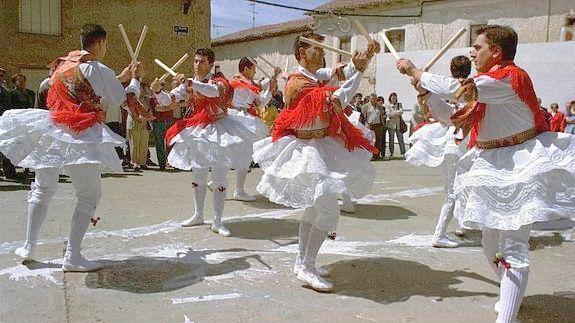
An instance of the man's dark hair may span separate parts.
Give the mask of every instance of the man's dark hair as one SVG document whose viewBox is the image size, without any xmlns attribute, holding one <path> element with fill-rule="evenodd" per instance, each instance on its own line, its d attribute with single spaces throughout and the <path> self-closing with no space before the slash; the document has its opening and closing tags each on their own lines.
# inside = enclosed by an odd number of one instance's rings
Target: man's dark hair
<svg viewBox="0 0 575 323">
<path fill-rule="evenodd" d="M 385 103 L 385 101 L 384 97 L 380 96 L 379 97 L 378 95 L 377 100 L 383 103 Z"/>
<path fill-rule="evenodd" d="M 450 68 L 450 69 L 452 77 L 457 78 L 467 78 L 469 75 L 471 71 L 471 62 L 469 58 L 463 55 L 462 55 L 454 57 L 451 61 Z"/>
<path fill-rule="evenodd" d="M 199 55 L 202 56 L 207 57 L 208 61 L 210 64 L 214 63 L 215 59 L 215 55 L 212 49 L 208 48 L 200 48 L 195 51 L 195 55 Z"/>
<path fill-rule="evenodd" d="M 238 70 L 241 74 L 243 72 L 245 68 L 250 68 L 255 65 L 254 64 L 250 58 L 246 57 L 242 57 L 239 62 L 238 65 Z"/>
<path fill-rule="evenodd" d="M 499 46 L 502 50 L 502 58 L 505 60 L 513 60 L 515 56 L 517 47 L 518 39 L 517 33 L 510 27 L 506 26 L 496 25 L 488 25 L 477 30 L 477 35 L 484 35 L 488 40 L 491 46 L 495 45 Z"/>
<path fill-rule="evenodd" d="M 363 94 L 358 92 L 359 93 L 354 94 L 353 99 L 359 98 L 360 99 L 364 98 L 363 97 Z"/>
<path fill-rule="evenodd" d="M 314 32 L 303 33 L 302 35 L 297 37 L 294 44 L 294 53 L 297 61 L 301 60 L 300 59 L 299 50 L 301 48 L 308 49 L 311 45 L 300 40 L 300 37 L 302 37 L 314 40 L 319 42 L 323 42 L 325 39 L 325 37 L 319 34 L 313 33 Z"/>
<path fill-rule="evenodd" d="M 102 26 L 95 24 L 84 24 L 81 29 L 81 37 L 82 49 L 86 49 L 92 46 L 96 41 L 100 40 L 105 39 L 107 34 L 105 30 Z"/>
</svg>

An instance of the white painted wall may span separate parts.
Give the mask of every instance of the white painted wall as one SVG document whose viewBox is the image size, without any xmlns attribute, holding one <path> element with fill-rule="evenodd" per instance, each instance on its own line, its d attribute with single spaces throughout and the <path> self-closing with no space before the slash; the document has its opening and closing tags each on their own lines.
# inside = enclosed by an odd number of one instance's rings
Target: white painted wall
<svg viewBox="0 0 575 323">
<path fill-rule="evenodd" d="M 575 100 L 575 42 L 553 42 L 551 43 L 539 43 L 519 44 L 515 60 L 516 64 L 526 70 L 531 77 L 536 93 L 542 100 L 542 104 L 548 108 L 551 103 L 556 102 L 563 108 L 565 102 Z M 405 107 L 410 109 L 416 104 L 416 93 L 410 84 L 409 78 L 399 73 L 395 67 L 395 62 L 391 54 L 377 54 L 376 92 L 387 99 L 389 93 L 394 92 L 398 93 L 398 97 Z M 470 48 L 457 48 L 449 50 L 434 66 L 430 72 L 449 76 L 449 67 L 451 58 L 458 55 L 468 55 Z M 428 50 L 424 51 L 406 51 L 400 56 L 411 59 L 418 66 L 424 66 L 435 54 L 437 50 Z M 411 113 L 407 113 L 404 118 L 407 122 L 411 117 Z M 473 69 L 471 76 L 477 72 Z"/>
</svg>

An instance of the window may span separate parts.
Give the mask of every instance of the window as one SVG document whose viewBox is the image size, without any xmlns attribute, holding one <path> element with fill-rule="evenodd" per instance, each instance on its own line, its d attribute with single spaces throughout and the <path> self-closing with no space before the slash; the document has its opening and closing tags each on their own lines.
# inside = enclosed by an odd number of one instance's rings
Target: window
<svg viewBox="0 0 575 323">
<path fill-rule="evenodd" d="M 347 52 L 351 52 L 351 37 L 340 37 L 339 42 L 339 49 L 347 51 Z M 339 62 L 344 63 L 349 63 L 349 62 L 351 58 L 345 55 L 340 54 L 338 60 Z"/>
<path fill-rule="evenodd" d="M 60 35 L 61 31 L 61 0 L 20 0 L 19 21 L 19 31 L 21 32 L 38 34 L 55 35 Z"/>
<path fill-rule="evenodd" d="M 385 32 L 386 35 L 397 52 L 401 52 L 405 50 L 405 30 L 403 29 L 394 29 Z M 385 52 L 389 52 L 389 48 L 385 47 Z"/>
<path fill-rule="evenodd" d="M 474 42 L 478 35 L 477 32 L 479 29 L 488 26 L 485 24 L 477 24 L 475 25 L 470 25 L 470 37 L 469 46 L 473 46 Z"/>
</svg>

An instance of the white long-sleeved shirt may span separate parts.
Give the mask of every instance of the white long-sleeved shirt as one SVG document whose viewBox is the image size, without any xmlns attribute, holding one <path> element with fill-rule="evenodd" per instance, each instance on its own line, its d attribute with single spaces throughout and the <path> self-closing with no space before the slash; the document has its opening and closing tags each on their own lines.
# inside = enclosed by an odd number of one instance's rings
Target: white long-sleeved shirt
<svg viewBox="0 0 575 323">
<path fill-rule="evenodd" d="M 120 107 L 126 99 L 126 94 L 133 93 L 138 97 L 140 93 L 140 82 L 136 79 L 132 79 L 126 88 L 123 87 L 121 83 L 117 78 L 115 72 L 100 62 L 96 61 L 89 61 L 79 65 L 80 70 L 91 86 L 97 96 L 101 97 L 101 106 L 106 112 L 106 122 L 117 122 L 120 120 L 121 112 Z"/>
<path fill-rule="evenodd" d="M 165 91 L 161 91 L 160 93 L 156 93 L 155 96 L 157 100 L 159 105 L 164 106 L 168 106 L 174 102 L 187 101 L 189 98 L 189 94 L 187 91 L 188 83 L 184 83 L 173 89 L 169 93 Z M 212 82 L 204 83 L 196 79 L 188 79 L 188 81 L 191 81 L 191 85 L 192 89 L 207 97 L 218 97 L 220 94 L 219 90 L 220 88 L 216 82 Z M 203 79 L 205 80 L 211 78 L 212 74 L 210 73 Z"/>
<path fill-rule="evenodd" d="M 498 139 L 510 136 L 530 129 L 535 126 L 534 117 L 530 108 L 524 103 L 521 100 L 511 86 L 510 79 L 496 80 L 486 75 L 482 75 L 474 78 L 475 84 L 478 91 L 478 102 L 486 104 L 485 114 L 481 126 L 477 140 L 482 141 L 486 141 Z M 451 77 L 441 76 L 424 72 L 420 79 L 422 87 L 437 95 L 438 96 L 430 95 L 428 102 L 433 115 L 441 121 L 446 122 L 453 112 L 453 107 L 439 102 L 441 98 L 453 99 L 453 96 L 461 85 L 457 79 Z"/>
<path fill-rule="evenodd" d="M 346 81 L 332 94 L 338 98 L 342 106 L 345 107 L 349 102 L 357 91 L 364 73 L 357 70 L 353 66 L 353 74 L 347 78 L 346 74 Z M 328 78 L 328 74 L 324 71 L 332 69 L 319 69 L 319 73 L 313 73 L 301 66 L 298 66 L 298 71 L 307 77 L 317 82 L 331 80 L 333 73 L 330 72 Z M 351 63 L 347 65 L 350 66 Z"/>
<path fill-rule="evenodd" d="M 232 101 L 232 106 L 239 110 L 245 110 L 249 108 L 255 101 L 259 101 L 257 105 L 264 107 L 269 103 L 272 98 L 272 95 L 270 86 L 270 80 L 266 78 L 259 83 L 263 90 L 259 92 L 261 93 L 256 93 L 251 90 L 247 88 L 239 87 L 234 89 L 234 93 Z"/>
</svg>

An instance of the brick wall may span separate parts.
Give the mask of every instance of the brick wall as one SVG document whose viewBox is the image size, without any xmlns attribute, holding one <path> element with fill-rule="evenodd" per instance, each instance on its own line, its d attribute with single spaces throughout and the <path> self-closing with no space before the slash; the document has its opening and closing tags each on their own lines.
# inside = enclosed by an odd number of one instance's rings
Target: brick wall
<svg viewBox="0 0 575 323">
<path fill-rule="evenodd" d="M 80 47 L 79 30 L 84 23 L 96 23 L 102 25 L 108 32 L 108 51 L 103 63 L 107 65 L 119 73 L 123 67 L 129 63 L 130 59 L 117 25 L 123 24 L 135 50 L 139 35 L 144 24 L 148 25 L 148 32 L 138 59 L 144 64 L 145 78 L 152 78 L 162 74 L 162 70 L 152 61 L 157 57 L 168 65 L 172 65 L 187 51 L 192 51 L 196 48 L 208 46 L 210 42 L 210 29 L 211 13 L 209 0 L 194 0 L 188 15 L 182 13 L 183 0 L 164 0 L 160 1 L 138 0 L 61 0 L 62 14 L 61 35 L 55 36 L 19 33 L 19 0 L 0 0 L 0 66 L 5 67 L 10 75 L 23 69 L 45 68 L 45 65 L 55 58 Z M 174 25 L 189 26 L 188 36 L 178 36 L 172 31 Z M 192 73 L 191 58 L 189 62 L 180 68 L 182 72 Z M 29 88 L 36 90 L 29 84 Z"/>
</svg>

